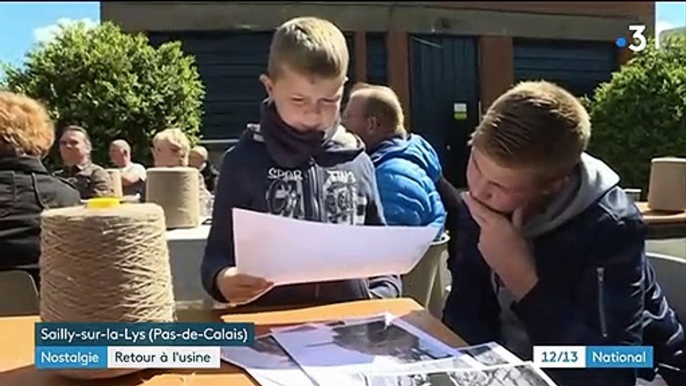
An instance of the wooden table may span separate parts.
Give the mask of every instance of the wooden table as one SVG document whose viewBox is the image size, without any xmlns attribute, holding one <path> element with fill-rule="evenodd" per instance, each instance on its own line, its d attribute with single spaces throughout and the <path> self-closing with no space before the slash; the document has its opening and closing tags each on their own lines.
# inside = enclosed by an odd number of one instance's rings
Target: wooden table
<svg viewBox="0 0 686 386">
<path fill-rule="evenodd" d="M 686 211 L 674 213 L 666 212 L 657 212 L 650 209 L 647 202 L 637 202 L 636 204 L 640 211 L 646 224 L 648 225 L 648 233 L 647 238 L 657 240 L 661 239 L 682 238 L 686 238 Z"/>
<path fill-rule="evenodd" d="M 39 371 L 34 366 L 34 324 L 39 317 L 26 317 L 0 318 L 0 386 L 76 386 L 85 385 L 136 386 L 140 385 L 151 386 L 239 386 L 258 385 L 253 380 L 236 367 L 223 363 L 220 369 L 194 371 L 190 369 L 172 370 L 148 370 L 112 380 L 86 381 L 78 381 L 66 379 L 46 371 Z M 373 300 L 287 310 L 223 314 L 218 311 L 208 311 L 192 310 L 179 315 L 179 319 L 185 321 L 205 321 L 256 322 L 258 334 L 265 332 L 270 327 L 348 317 L 357 317 L 389 312 L 403 319 L 453 347 L 465 346 L 465 342 L 454 334 L 411 299 L 394 299 L 392 300 Z"/>
</svg>

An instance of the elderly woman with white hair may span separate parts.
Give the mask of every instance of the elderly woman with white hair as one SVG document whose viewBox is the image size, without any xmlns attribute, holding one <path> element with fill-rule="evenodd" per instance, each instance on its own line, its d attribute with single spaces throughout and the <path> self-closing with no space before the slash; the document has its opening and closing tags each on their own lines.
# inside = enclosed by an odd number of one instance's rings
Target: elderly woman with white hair
<svg viewBox="0 0 686 386">
<path fill-rule="evenodd" d="M 191 148 L 190 142 L 187 136 L 178 128 L 171 128 L 158 132 L 153 139 L 153 155 L 155 167 L 185 167 L 189 166 L 189 156 Z M 207 204 L 211 201 L 211 193 L 206 189 L 202 175 L 198 171 L 199 187 L 200 207 L 202 216 L 207 216 L 211 214 Z M 142 194 L 142 200 L 146 197 Z"/>
</svg>

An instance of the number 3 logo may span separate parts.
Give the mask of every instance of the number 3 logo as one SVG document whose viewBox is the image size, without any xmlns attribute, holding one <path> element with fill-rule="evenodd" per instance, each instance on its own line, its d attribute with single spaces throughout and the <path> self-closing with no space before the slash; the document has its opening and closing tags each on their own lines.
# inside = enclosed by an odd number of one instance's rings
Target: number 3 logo
<svg viewBox="0 0 686 386">
<path fill-rule="evenodd" d="M 630 31 L 634 31 L 633 38 L 634 40 L 631 45 L 627 47 L 634 52 L 639 52 L 646 48 L 647 42 L 646 38 L 643 34 L 646 28 L 646 25 L 630 25 L 629 28 Z M 634 44 L 638 41 L 638 45 Z"/>
</svg>

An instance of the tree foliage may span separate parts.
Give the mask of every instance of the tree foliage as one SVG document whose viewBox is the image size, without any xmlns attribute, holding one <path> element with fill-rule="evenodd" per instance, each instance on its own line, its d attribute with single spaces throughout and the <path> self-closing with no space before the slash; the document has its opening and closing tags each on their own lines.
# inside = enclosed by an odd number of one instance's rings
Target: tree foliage
<svg viewBox="0 0 686 386">
<path fill-rule="evenodd" d="M 44 103 L 59 128 L 72 124 L 84 126 L 92 137 L 94 162 L 109 165 L 108 146 L 113 139 L 124 138 L 131 144 L 134 159 L 143 162 L 149 161 L 151 140 L 155 133 L 169 127 L 179 127 L 195 142 L 199 136 L 202 113 L 202 102 L 205 92 L 195 65 L 195 57 L 184 55 L 179 42 L 164 44 L 157 48 L 150 46 L 145 36 L 125 34 L 114 24 L 107 22 L 91 29 L 82 23 L 62 27 L 54 40 L 36 45 L 27 55 L 25 63 L 19 67 L 5 66 L 4 88 L 29 95 Z"/>
<path fill-rule="evenodd" d="M 623 187 L 641 187 L 645 193 L 648 189 L 651 161 L 652 158 L 664 156 L 686 156 L 686 36 L 672 36 L 662 43 L 659 49 L 655 48 L 654 41 L 650 41 L 645 50 L 637 54 L 618 72 L 614 74 L 611 80 L 598 88 L 591 99 L 584 101 L 591 115 L 593 130 L 589 151 L 609 163 L 621 175 Z"/>
</svg>

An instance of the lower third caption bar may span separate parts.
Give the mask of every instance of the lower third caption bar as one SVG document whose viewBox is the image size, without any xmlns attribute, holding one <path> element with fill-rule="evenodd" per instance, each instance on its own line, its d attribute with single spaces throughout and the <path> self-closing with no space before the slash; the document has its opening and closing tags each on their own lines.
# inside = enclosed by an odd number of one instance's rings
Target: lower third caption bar
<svg viewBox="0 0 686 386">
<path fill-rule="evenodd" d="M 163 347 L 141 346 L 136 347 L 126 346 L 107 347 L 97 346 L 67 347 L 47 346 L 37 346 L 35 353 L 35 364 L 38 369 L 98 369 L 147 368 L 154 369 L 177 368 L 209 369 L 220 368 L 221 363 L 220 354 L 220 347 L 203 346 L 199 347 L 178 346 L 170 347 Z"/>
<path fill-rule="evenodd" d="M 542 368 L 651 368 L 654 366 L 653 361 L 653 346 L 535 346 L 533 352 L 533 362 L 538 366 Z"/>
</svg>

